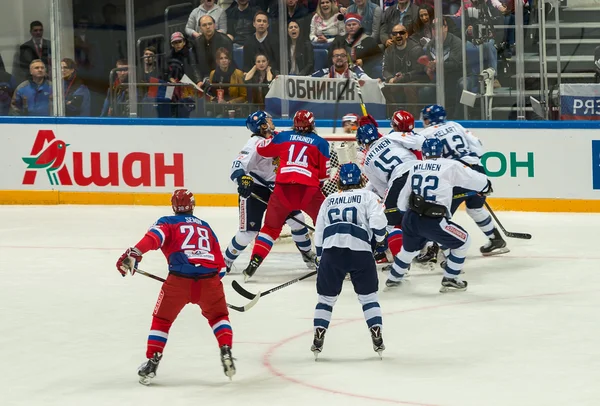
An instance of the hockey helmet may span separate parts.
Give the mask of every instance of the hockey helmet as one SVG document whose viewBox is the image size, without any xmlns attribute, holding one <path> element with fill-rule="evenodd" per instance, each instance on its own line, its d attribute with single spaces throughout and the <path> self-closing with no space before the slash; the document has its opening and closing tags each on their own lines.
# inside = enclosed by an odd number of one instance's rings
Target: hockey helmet
<svg viewBox="0 0 600 406">
<path fill-rule="evenodd" d="M 254 134 L 261 134 L 261 127 L 263 124 L 268 125 L 267 119 L 270 118 L 266 112 L 259 110 L 249 115 L 246 121 L 246 127 Z"/>
<path fill-rule="evenodd" d="M 358 128 L 356 135 L 357 142 L 362 145 L 368 145 L 377 140 L 379 136 L 377 129 L 373 124 L 366 124 Z"/>
<path fill-rule="evenodd" d="M 361 172 L 360 168 L 354 163 L 348 163 L 341 165 L 339 173 L 339 179 L 341 184 L 346 186 L 347 185 L 358 185 L 362 182 Z"/>
<path fill-rule="evenodd" d="M 424 157 L 429 158 L 441 157 L 443 150 L 443 143 L 439 139 L 435 138 L 428 138 L 423 142 L 421 150 Z"/>
<path fill-rule="evenodd" d="M 410 113 L 406 111 L 402 110 L 398 110 L 393 114 L 391 122 L 391 126 L 395 131 L 408 132 L 412 131 L 414 128 L 414 116 Z"/>
<path fill-rule="evenodd" d="M 186 189 L 178 189 L 173 192 L 171 199 L 172 208 L 174 213 L 182 213 L 193 212 L 195 205 L 195 200 L 194 196 L 192 192 Z"/>
<path fill-rule="evenodd" d="M 293 126 L 294 130 L 304 132 L 309 132 L 313 130 L 315 125 L 314 122 L 314 117 L 313 113 L 307 110 L 300 110 L 295 113 L 293 120 Z"/>
<path fill-rule="evenodd" d="M 435 104 L 433 105 L 429 105 L 422 109 L 421 114 L 421 119 L 425 125 L 438 124 L 441 124 L 445 122 L 447 114 L 443 106 Z M 430 121 L 426 124 L 424 120 Z"/>
</svg>

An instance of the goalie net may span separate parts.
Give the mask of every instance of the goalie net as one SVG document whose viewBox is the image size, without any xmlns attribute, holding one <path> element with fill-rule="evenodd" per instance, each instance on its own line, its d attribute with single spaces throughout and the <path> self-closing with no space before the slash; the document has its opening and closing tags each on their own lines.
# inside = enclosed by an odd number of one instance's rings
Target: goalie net
<svg viewBox="0 0 600 406">
<path fill-rule="evenodd" d="M 362 170 L 362 166 L 364 159 L 364 151 L 357 145 L 355 134 L 329 134 L 321 136 L 328 141 L 330 146 L 330 175 L 328 180 L 324 182 L 322 189 L 323 193 L 326 197 L 338 191 L 337 183 L 339 178 L 339 170 L 341 165 L 347 163 L 356 163 Z M 285 225 L 278 241 L 282 240 L 286 242 L 291 240 L 291 232 L 289 227 Z M 305 222 L 314 227 L 313 221 L 309 216 L 305 214 Z M 363 175 L 365 182 L 367 178 Z"/>
</svg>

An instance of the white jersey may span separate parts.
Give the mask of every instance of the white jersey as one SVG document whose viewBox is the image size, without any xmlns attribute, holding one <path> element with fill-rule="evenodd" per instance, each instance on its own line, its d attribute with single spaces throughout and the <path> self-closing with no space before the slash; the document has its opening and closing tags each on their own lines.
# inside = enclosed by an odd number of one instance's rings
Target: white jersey
<svg viewBox="0 0 600 406">
<path fill-rule="evenodd" d="M 340 248 L 347 248 L 354 251 L 372 251 L 371 241 L 374 234 L 378 243 L 385 238 L 387 222 L 382 203 L 374 193 L 363 189 L 352 189 L 329 195 L 322 204 L 316 222 L 314 239 L 318 257 L 322 255 L 322 250 L 335 247 Z"/>
<path fill-rule="evenodd" d="M 399 210 L 405 212 L 408 208 L 408 203 L 409 197 L 412 192 L 424 197 L 427 202 L 435 203 L 446 207 L 448 216 L 451 215 L 450 211 L 453 198 L 453 191 L 454 187 L 460 187 L 478 192 L 482 191 L 487 187 L 488 181 L 487 176 L 474 170 L 455 160 L 443 158 L 434 158 L 418 162 L 413 164 L 409 171 L 407 181 L 398 198 L 398 206 Z"/>
<path fill-rule="evenodd" d="M 459 159 L 469 164 L 481 165 L 480 158 L 483 155 L 484 151 L 481 141 L 461 125 L 452 121 L 448 121 L 444 123 L 430 126 L 419 132 L 426 138 L 438 138 L 444 145 L 443 158 Z"/>
<path fill-rule="evenodd" d="M 363 171 L 369 180 L 370 186 L 380 197 L 384 196 L 391 180 L 397 177 L 397 173 L 401 164 L 417 160 L 417 158 L 410 150 L 420 150 L 424 139 L 421 135 L 411 132 L 406 133 L 398 132 L 392 132 L 371 144 L 364 161 Z"/>
<path fill-rule="evenodd" d="M 274 184 L 277 168 L 277 166 L 273 158 L 266 158 L 257 153 L 256 148 L 259 142 L 263 141 L 265 138 L 254 134 L 248 141 L 233 162 L 231 169 L 231 173 L 230 178 L 235 182 L 237 178 L 243 175 L 251 175 L 255 183 L 267 187 Z"/>
</svg>

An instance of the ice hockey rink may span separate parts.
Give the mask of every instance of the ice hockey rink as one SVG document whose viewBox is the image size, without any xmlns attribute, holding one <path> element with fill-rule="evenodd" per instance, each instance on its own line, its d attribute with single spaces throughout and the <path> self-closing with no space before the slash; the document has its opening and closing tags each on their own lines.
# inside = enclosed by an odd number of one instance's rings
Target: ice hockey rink
<svg viewBox="0 0 600 406">
<path fill-rule="evenodd" d="M 187 306 L 173 326 L 159 371 L 151 387 L 139 385 L 136 370 L 145 359 L 146 340 L 160 283 L 141 275 L 121 277 L 114 267 L 118 256 L 142 237 L 148 226 L 161 216 L 170 214 L 170 207 L 43 206 L 0 206 L 0 349 L 0 406 L 188 405 L 364 405 L 469 406 L 600 405 L 600 291 L 598 237 L 600 215 L 497 212 L 507 230 L 532 233 L 532 241 L 509 239 L 510 254 L 483 259 L 477 250 L 485 238 L 463 211 L 454 219 L 469 230 L 473 238 L 463 277 L 469 282 L 468 292 L 439 294 L 441 270 L 413 269 L 411 279 L 395 291 L 380 291 L 386 349 L 381 360 L 373 350 L 361 309 L 348 281 L 334 310 L 333 321 L 318 363 L 309 349 L 312 341 L 312 319 L 316 298 L 314 279 L 308 279 L 262 298 L 248 313 L 231 313 L 238 373 L 231 382 L 223 375 L 215 338 L 197 307 Z M 246 288 L 252 291 L 265 290 L 308 272 L 292 244 L 278 244 Z M 224 248 L 237 229 L 237 208 L 196 208 L 196 215 L 212 224 Z M 240 274 L 248 260 L 248 252 L 237 261 L 237 269 L 224 279 L 228 302 L 240 306 L 249 302 L 231 289 L 232 279 L 242 280 Z M 166 277 L 165 258 L 157 251 L 146 254 L 139 268 Z M 380 271 L 380 287 L 384 286 L 385 275 Z"/>
</svg>

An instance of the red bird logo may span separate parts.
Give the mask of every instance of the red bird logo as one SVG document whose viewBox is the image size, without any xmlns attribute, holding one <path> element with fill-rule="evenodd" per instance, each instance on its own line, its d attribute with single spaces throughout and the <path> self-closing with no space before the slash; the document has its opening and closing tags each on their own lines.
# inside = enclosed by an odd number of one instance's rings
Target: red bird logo
<svg viewBox="0 0 600 406">
<path fill-rule="evenodd" d="M 63 141 L 55 139 L 43 150 L 36 156 L 32 157 L 22 157 L 23 161 L 28 165 L 27 169 L 45 169 L 49 178 L 51 185 L 58 185 L 59 183 L 56 173 L 56 171 L 63 166 L 66 150 L 67 144 Z"/>
</svg>

